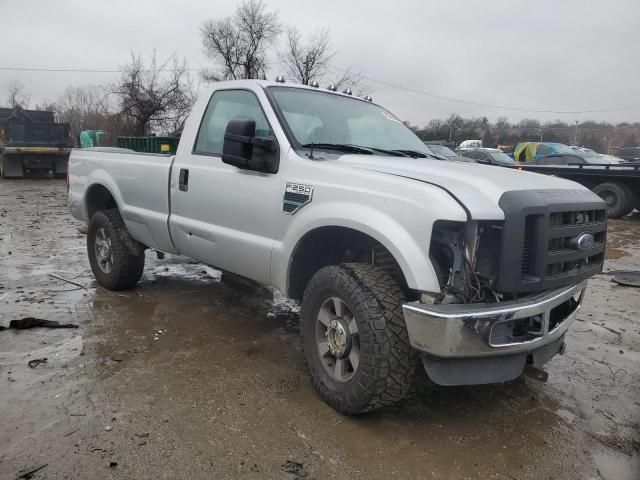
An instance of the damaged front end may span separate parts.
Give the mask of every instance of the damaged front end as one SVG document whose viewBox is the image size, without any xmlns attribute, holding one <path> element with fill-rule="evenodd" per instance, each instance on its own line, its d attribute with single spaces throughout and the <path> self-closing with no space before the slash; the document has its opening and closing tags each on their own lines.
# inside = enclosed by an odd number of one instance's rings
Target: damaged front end
<svg viewBox="0 0 640 480">
<path fill-rule="evenodd" d="M 418 301 L 405 304 L 403 308 L 411 345 L 420 352 L 429 377 L 436 383 L 444 385 L 476 384 L 501 382 L 517 378 L 527 369 L 538 368 L 564 349 L 564 336 L 579 311 L 588 278 L 603 269 L 606 229 L 606 213 L 601 201 L 566 203 L 561 192 L 506 192 L 500 202 L 506 217 L 502 221 L 435 222 L 430 247 L 430 258 L 439 280 L 440 292 L 422 292 Z"/>
<path fill-rule="evenodd" d="M 473 221 L 464 223 L 460 222 L 439 221 L 434 224 L 430 248 L 430 257 L 438 278 L 441 289 L 429 298 L 428 294 L 423 296 L 424 303 L 488 303 L 501 301 L 504 296 L 495 290 L 498 277 L 498 265 L 503 226 L 501 222 L 481 222 Z"/>
</svg>

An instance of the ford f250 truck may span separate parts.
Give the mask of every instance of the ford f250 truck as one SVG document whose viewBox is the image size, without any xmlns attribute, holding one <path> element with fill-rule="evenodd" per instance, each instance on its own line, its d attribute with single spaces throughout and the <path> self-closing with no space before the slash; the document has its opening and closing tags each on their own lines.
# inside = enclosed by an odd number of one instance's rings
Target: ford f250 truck
<svg viewBox="0 0 640 480">
<path fill-rule="evenodd" d="M 146 249 L 190 256 L 202 262 L 276 288 L 301 303 L 300 317 L 305 357 L 312 382 L 324 401 L 342 413 L 353 414 L 373 410 L 401 399 L 408 390 L 417 364 L 421 363 L 432 381 L 443 386 L 511 381 L 530 369 L 534 372 L 564 348 L 564 336 L 580 308 L 588 278 L 601 271 L 605 253 L 606 211 L 601 198 L 577 183 L 533 173 L 437 159 L 399 119 L 371 101 L 330 90 L 265 81 L 244 80 L 217 83 L 195 103 L 174 157 L 121 151 L 73 150 L 70 159 L 69 203 L 72 214 L 88 224 L 87 247 L 91 268 L 100 286 L 114 290 L 133 288 L 142 276 Z"/>
</svg>

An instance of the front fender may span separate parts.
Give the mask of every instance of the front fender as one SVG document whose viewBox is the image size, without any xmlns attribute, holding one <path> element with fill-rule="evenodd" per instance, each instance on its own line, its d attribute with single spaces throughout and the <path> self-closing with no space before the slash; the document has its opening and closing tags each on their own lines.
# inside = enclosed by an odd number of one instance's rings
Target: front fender
<svg viewBox="0 0 640 480">
<path fill-rule="evenodd" d="M 276 287 L 283 291 L 288 291 L 288 280 L 292 257 L 301 239 L 314 230 L 323 227 L 345 227 L 364 233 L 382 244 L 394 257 L 401 269 L 410 288 L 425 291 L 440 291 L 439 282 L 428 255 L 431 232 L 431 225 L 425 225 L 425 221 L 415 217 L 413 212 L 401 211 L 395 216 L 376 208 L 362 204 L 343 202 L 325 202 L 314 205 L 312 204 L 305 207 L 295 215 L 287 230 L 280 247 L 273 250 L 272 279 Z M 459 214 L 464 217 L 464 211 Z"/>
</svg>

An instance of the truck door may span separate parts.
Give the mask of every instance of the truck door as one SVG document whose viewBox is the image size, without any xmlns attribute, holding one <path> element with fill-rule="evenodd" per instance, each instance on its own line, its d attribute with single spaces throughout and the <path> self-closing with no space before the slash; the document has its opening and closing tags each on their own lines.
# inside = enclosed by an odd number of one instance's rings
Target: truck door
<svg viewBox="0 0 640 480">
<path fill-rule="evenodd" d="M 270 281 L 270 267 L 271 253 L 276 233 L 276 217 L 282 193 L 278 174 L 270 174 L 238 169 L 221 161 L 225 130 L 230 120 L 239 118 L 256 120 L 256 136 L 276 138 L 255 92 L 244 89 L 216 90 L 211 98 L 203 116 L 194 145 L 189 153 L 184 149 L 178 152 L 172 171 L 170 228 L 173 241 L 179 251 L 206 263 L 258 281 L 266 282 Z"/>
</svg>

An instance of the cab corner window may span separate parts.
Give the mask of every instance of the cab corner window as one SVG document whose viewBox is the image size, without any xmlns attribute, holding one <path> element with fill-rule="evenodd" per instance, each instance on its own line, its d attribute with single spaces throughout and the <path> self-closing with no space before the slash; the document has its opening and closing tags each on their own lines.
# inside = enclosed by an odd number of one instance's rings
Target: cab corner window
<svg viewBox="0 0 640 480">
<path fill-rule="evenodd" d="M 254 93 L 246 90 L 221 90 L 214 93 L 205 112 L 198 133 L 194 150 L 195 154 L 220 155 L 223 149 L 225 131 L 229 122 L 236 119 L 252 120 L 256 121 L 256 137 L 275 137 L 258 100 Z"/>
</svg>

